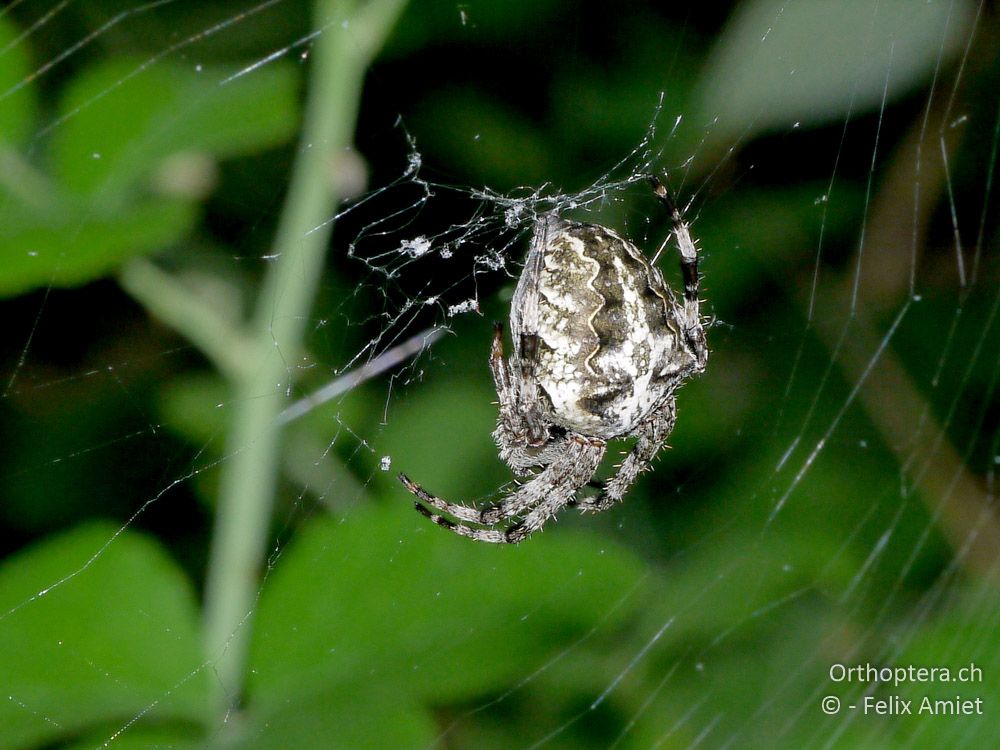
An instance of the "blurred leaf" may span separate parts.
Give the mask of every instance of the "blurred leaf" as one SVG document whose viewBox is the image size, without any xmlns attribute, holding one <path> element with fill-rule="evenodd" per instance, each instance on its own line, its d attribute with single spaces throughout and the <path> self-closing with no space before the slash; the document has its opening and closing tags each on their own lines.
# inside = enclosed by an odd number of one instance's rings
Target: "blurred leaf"
<svg viewBox="0 0 1000 750">
<path fill-rule="evenodd" d="M 902 717 L 903 734 L 918 738 L 920 747 L 996 747 L 1000 736 L 994 711 L 1000 703 L 1000 684 L 995 677 L 1000 671 L 1000 650 L 996 648 L 997 613 L 1000 609 L 1000 597 L 994 584 L 966 587 L 950 604 L 937 607 L 928 623 L 892 662 L 892 666 L 948 667 L 952 681 L 908 682 L 899 686 L 898 693 L 913 702 L 914 717 Z M 979 713 L 949 716 L 917 712 L 926 697 L 932 707 L 935 700 L 980 700 Z M 960 681 L 959 669 L 977 667 L 979 672 L 965 672 L 972 680 Z M 898 692 L 890 684 L 884 692 Z M 916 616 L 925 617 L 927 612 L 920 611 Z"/>
<path fill-rule="evenodd" d="M 59 536 L 5 560 L 0 572 L 0 639 L 0 670 L 7 699 L 0 703 L 1 748 L 17 748 L 70 736 L 92 725 L 120 721 L 123 725 L 137 715 L 158 720 L 204 721 L 207 702 L 207 673 L 203 672 L 197 608 L 187 580 L 158 546 L 140 535 L 94 524 Z"/>
<path fill-rule="evenodd" d="M 349 689 L 327 689 L 306 697 L 298 696 L 278 706 L 272 711 L 258 715 L 252 714 L 254 721 L 246 732 L 247 740 L 238 746 L 247 750 L 284 750 L 288 748 L 322 748 L 326 750 L 348 750 L 431 747 L 439 731 L 432 718 L 424 709 L 388 685 L 383 685 L 381 691 L 369 686 L 352 685 Z"/>
<path fill-rule="evenodd" d="M 818 244 L 821 234 L 826 245 L 833 245 L 846 234 L 855 232 L 857 211 L 862 209 L 863 196 L 848 185 L 838 187 L 834 202 L 825 207 L 826 184 L 803 183 L 791 188 L 781 189 L 756 188 L 750 191 L 734 192 L 707 205 L 693 229 L 702 251 L 704 273 L 703 290 L 710 307 L 728 315 L 746 304 L 746 299 L 760 298 L 763 285 L 777 283 L 791 285 L 788 290 L 791 295 L 802 294 L 797 283 L 809 283 L 817 260 Z"/>
<path fill-rule="evenodd" d="M 35 119 L 37 106 L 34 86 L 27 80 L 32 71 L 28 45 L 22 40 L 17 40 L 21 32 L 0 14 L 0 149 L 6 144 L 23 144 L 31 132 Z"/>
<path fill-rule="evenodd" d="M 400 697 L 409 692 L 432 704 L 461 700 L 493 690 L 537 668 L 547 657 L 592 628 L 613 623 L 637 605 L 639 597 L 627 596 L 642 576 L 642 565 L 632 556 L 597 537 L 556 533 L 513 548 L 473 544 L 421 519 L 405 499 L 392 508 L 356 508 L 342 521 L 318 520 L 305 529 L 283 556 L 263 591 L 255 627 L 251 658 L 251 692 L 254 700 L 266 706 L 288 702 L 290 695 L 315 693 L 321 686 L 391 684 Z"/>
<path fill-rule="evenodd" d="M 206 448 L 213 443 L 218 450 L 222 450 L 220 443 L 225 434 L 229 413 L 225 406 L 231 391 L 223 378 L 213 373 L 196 372 L 191 374 L 183 374 L 162 386 L 158 403 L 159 419 L 170 429 L 191 444 Z"/>
<path fill-rule="evenodd" d="M 5 270 L 0 276 L 0 295 L 13 296 L 39 287 L 80 285 L 104 276 L 125 260 L 136 255 L 156 252 L 183 238 L 196 222 L 196 204 L 184 200 L 150 199 L 125 211 L 105 214 L 79 207 L 64 206 L 58 215 L 13 211 L 4 212 L 6 221 L 0 226 L 0 264 Z"/>
<path fill-rule="evenodd" d="M 119 735 L 122 727 L 118 725 L 109 727 L 101 731 L 92 732 L 89 736 L 77 742 L 60 746 L 60 750 L 91 750 L 108 746 L 118 750 L 204 750 L 206 744 L 202 731 L 181 725 L 170 727 L 149 727 L 138 724 L 130 727 Z M 113 742 L 108 742 L 113 736 Z"/>
<path fill-rule="evenodd" d="M 835 565 L 823 566 L 836 551 L 834 542 L 818 533 L 774 536 L 763 543 L 757 530 L 744 525 L 728 526 L 712 535 L 712 543 L 689 550 L 671 565 L 667 574 L 655 583 L 655 593 L 650 597 L 648 614 L 655 623 L 675 620 L 661 642 L 666 647 L 672 646 L 679 652 L 689 643 L 705 643 L 739 623 L 739 639 L 755 638 L 755 629 L 772 627 L 760 615 L 781 601 L 790 601 L 800 596 L 809 599 L 823 596 L 820 590 L 832 579 L 850 576 L 849 561 L 835 560 Z"/>
<path fill-rule="evenodd" d="M 54 171 L 71 189 L 95 196 L 100 202 L 110 204 L 127 197 L 132 183 L 148 175 L 173 153 L 205 152 L 219 158 L 249 153 L 284 142 L 293 135 L 298 117 L 295 69 L 285 65 L 270 65 L 227 82 L 236 69 L 184 65 L 162 60 L 153 65 L 132 60 L 115 59 L 93 67 L 76 78 L 66 91 L 59 111 L 64 120 L 54 132 L 52 148 Z"/>
<path fill-rule="evenodd" d="M 496 491 L 500 483 L 512 479 L 511 473 L 499 460 L 496 447 L 490 436 L 496 424 L 496 393 L 492 387 L 486 365 L 486 348 L 489 344 L 489 330 L 483 325 L 483 336 L 478 346 L 470 336 L 460 341 L 441 341 L 436 346 L 436 353 L 454 365 L 452 370 L 436 372 L 422 384 L 411 386 L 411 397 L 392 405 L 392 418 L 383 435 L 374 442 L 374 448 L 381 455 L 390 455 L 393 468 L 406 472 L 435 492 L 468 502 L 478 494 Z M 354 393 L 347 401 L 356 399 Z"/>
<path fill-rule="evenodd" d="M 735 138 L 746 139 L 757 133 L 791 128 L 794 123 L 823 124 L 876 108 L 886 95 L 890 101 L 908 92 L 931 75 L 940 58 L 949 59 L 967 37 L 974 15 L 969 2 L 912 2 L 908 0 L 804 0 L 790 4 L 775 0 L 752 0 L 739 6 L 720 36 L 706 66 L 697 118 L 698 123 L 719 122 L 707 131 L 713 142 L 726 149 Z"/>
</svg>

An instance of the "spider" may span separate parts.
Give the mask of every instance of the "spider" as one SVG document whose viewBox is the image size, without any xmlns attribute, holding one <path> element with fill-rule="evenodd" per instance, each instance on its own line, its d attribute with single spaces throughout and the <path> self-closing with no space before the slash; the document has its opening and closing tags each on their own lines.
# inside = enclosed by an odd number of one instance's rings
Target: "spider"
<svg viewBox="0 0 1000 750">
<path fill-rule="evenodd" d="M 622 500 L 641 472 L 646 471 L 676 423 L 675 392 L 686 379 L 704 370 L 709 356 L 700 313 L 697 247 L 664 184 L 650 175 L 652 190 L 670 213 L 684 281 L 683 301 L 678 301 L 658 270 L 632 243 L 607 227 L 565 220 L 552 213 L 539 217 L 511 304 L 510 319 L 513 355 L 505 360 L 501 323 L 495 323 L 489 365 L 498 397 L 499 417 L 493 436 L 501 457 L 518 477 L 531 477 L 499 502 L 480 509 L 449 502 L 430 494 L 402 473 L 398 478 L 418 500 L 415 507 L 432 521 L 460 535 L 487 543 L 519 543 L 568 505 L 586 512 L 602 512 Z M 612 478 L 604 483 L 592 481 L 606 451 L 608 439 L 632 439 L 636 442 Z M 577 497 L 587 485 L 599 487 L 597 495 Z"/>
</svg>

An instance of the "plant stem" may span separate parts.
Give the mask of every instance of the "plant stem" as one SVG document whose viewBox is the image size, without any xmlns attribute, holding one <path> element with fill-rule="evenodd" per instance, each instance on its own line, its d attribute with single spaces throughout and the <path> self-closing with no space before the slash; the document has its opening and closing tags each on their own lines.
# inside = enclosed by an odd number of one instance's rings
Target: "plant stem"
<svg viewBox="0 0 1000 750">
<path fill-rule="evenodd" d="M 205 594 L 205 632 L 207 657 L 214 666 L 214 716 L 223 716 L 243 698 L 253 608 L 259 589 L 281 453 L 281 427 L 277 418 L 284 406 L 302 354 L 304 329 L 313 302 L 338 201 L 334 188 L 335 158 L 350 147 L 366 68 L 398 15 L 403 0 L 375 0 L 361 6 L 336 0 L 316 0 L 314 10 L 318 33 L 312 51 L 312 71 L 299 150 L 274 244 L 275 261 L 265 276 L 250 327 L 251 365 L 234 378 L 234 409 L 223 470 Z"/>
<path fill-rule="evenodd" d="M 183 335 L 203 353 L 224 376 L 234 381 L 253 361 L 248 356 L 248 348 L 242 329 L 238 329 L 219 309 L 176 275 L 163 270 L 154 263 L 144 258 L 136 258 L 124 265 L 119 272 L 119 284 L 151 314 Z"/>
</svg>

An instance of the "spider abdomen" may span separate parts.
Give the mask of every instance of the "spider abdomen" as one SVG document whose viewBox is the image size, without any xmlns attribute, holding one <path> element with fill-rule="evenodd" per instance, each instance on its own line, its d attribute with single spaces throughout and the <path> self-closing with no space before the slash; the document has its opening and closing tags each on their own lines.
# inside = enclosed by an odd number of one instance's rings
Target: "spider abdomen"
<svg viewBox="0 0 1000 750">
<path fill-rule="evenodd" d="M 534 244 L 542 249 L 541 263 L 536 263 L 537 277 L 526 282 L 538 284 L 537 322 L 538 354 L 534 378 L 548 402 L 550 420 L 561 427 L 595 437 L 610 438 L 628 434 L 665 400 L 677 383 L 673 375 L 690 359 L 681 345 L 672 315 L 673 301 L 658 270 L 651 266 L 635 245 L 605 227 L 549 218 L 541 231 L 548 233 L 544 242 Z"/>
</svg>

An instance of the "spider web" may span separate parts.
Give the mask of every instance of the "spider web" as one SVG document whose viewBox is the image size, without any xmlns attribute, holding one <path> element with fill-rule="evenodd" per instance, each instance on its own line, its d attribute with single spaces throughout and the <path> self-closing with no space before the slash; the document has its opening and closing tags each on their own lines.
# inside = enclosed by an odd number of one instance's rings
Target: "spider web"
<svg viewBox="0 0 1000 750">
<path fill-rule="evenodd" d="M 0 417 L 6 449 L 2 506 L 6 557 L 1 573 L 2 747 L 202 747 L 228 743 L 266 747 L 987 747 L 996 743 L 1000 680 L 996 486 L 1000 361 L 994 175 L 1000 132 L 993 12 L 972 2 L 745 2 L 717 17 L 690 4 L 676 15 L 635 7 L 613 20 L 587 8 L 415 4 L 405 9 L 364 81 L 353 145 L 324 160 L 321 141 L 297 143 L 302 93 L 322 64 L 321 43 L 342 34 L 356 53 L 384 4 L 320 8 L 318 23 L 291 0 L 216 4 L 9 2 L 0 14 L 0 278 L 7 308 Z M 472 544 L 414 514 L 398 470 L 451 501 L 489 503 L 516 486 L 489 438 L 496 416 L 486 359 L 494 320 L 505 320 L 533 221 L 548 210 L 616 228 L 653 256 L 676 289 L 681 280 L 663 212 L 643 180 L 651 171 L 666 176 L 699 243 L 711 358 L 705 375 L 678 392 L 678 426 L 654 466 L 619 508 L 591 517 L 569 511 L 516 549 Z M 323 165 L 340 200 L 278 247 L 288 172 Z M 265 445 L 275 468 L 269 507 L 226 515 L 227 472 Z M 253 312 L 270 278 L 279 278 L 272 307 L 317 284 L 301 323 L 302 351 L 281 349 L 285 319 Z M 320 274 L 272 272 L 317 237 L 328 251 Z M 264 370 L 278 355 L 280 380 L 264 391 L 239 391 L 237 378 Z M 215 552 L 227 533 L 246 556 L 228 571 Z M 494 73 L 498 40 L 524 51 L 504 74 Z M 254 432 L 232 431 L 264 401 L 273 411 Z M 217 615 L 231 584 L 249 596 Z M 253 348 L 253 325 L 261 323 L 271 347 Z"/>
</svg>

